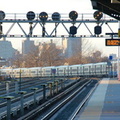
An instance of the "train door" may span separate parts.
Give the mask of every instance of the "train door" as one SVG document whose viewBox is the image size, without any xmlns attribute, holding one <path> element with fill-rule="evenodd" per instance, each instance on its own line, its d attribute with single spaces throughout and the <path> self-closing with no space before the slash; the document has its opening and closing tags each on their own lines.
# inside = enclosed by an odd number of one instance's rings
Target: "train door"
<svg viewBox="0 0 120 120">
<path fill-rule="evenodd" d="M 59 68 L 57 68 L 56 71 L 57 76 L 59 76 Z"/>
<path fill-rule="evenodd" d="M 70 76 L 72 76 L 74 72 L 75 71 L 71 71 L 73 70 L 71 66 L 70 68 Z"/>
<path fill-rule="evenodd" d="M 89 73 L 87 74 L 91 75 L 91 67 L 90 65 L 88 71 L 89 69 Z"/>
<path fill-rule="evenodd" d="M 77 78 L 79 75 L 79 67 L 77 67 Z"/>
<path fill-rule="evenodd" d="M 45 76 L 45 72 L 46 72 L 45 68 L 43 68 L 42 71 L 43 76 Z"/>
</svg>

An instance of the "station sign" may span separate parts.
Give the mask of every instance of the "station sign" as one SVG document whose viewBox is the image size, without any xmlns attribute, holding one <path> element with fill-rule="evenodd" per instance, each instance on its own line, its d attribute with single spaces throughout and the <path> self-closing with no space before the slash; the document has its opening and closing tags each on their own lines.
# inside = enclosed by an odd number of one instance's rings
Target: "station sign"
<svg viewBox="0 0 120 120">
<path fill-rule="evenodd" d="M 111 0 L 111 3 L 116 3 L 116 4 L 120 3 L 120 0 Z"/>
<path fill-rule="evenodd" d="M 105 42 L 106 46 L 120 46 L 120 39 L 106 39 L 106 44 Z"/>
</svg>

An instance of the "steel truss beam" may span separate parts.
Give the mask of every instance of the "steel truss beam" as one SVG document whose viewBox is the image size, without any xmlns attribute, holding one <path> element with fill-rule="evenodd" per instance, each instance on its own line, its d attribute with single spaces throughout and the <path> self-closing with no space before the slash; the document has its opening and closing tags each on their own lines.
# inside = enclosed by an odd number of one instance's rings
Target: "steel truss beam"
<svg viewBox="0 0 120 120">
<path fill-rule="evenodd" d="M 77 31 L 81 28 L 81 24 L 82 26 L 83 24 L 86 29 L 90 34 L 88 35 L 83 35 L 79 32 L 74 36 L 77 37 L 86 37 L 84 36 L 95 37 L 99 35 L 95 35 L 93 29 L 92 31 L 88 25 L 89 22 L 89 24 L 93 24 L 93 23 L 100 26 L 103 26 L 103 24 L 106 24 L 112 33 L 114 33 L 114 32 L 110 26 L 109 24 L 112 23 L 118 23 L 118 21 L 109 17 L 104 16 L 99 22 L 93 19 L 92 15 L 91 13 L 91 17 L 89 14 L 89 17 L 86 17 L 86 15 L 82 14 L 80 20 L 79 18 L 75 21 L 70 20 L 69 18 L 65 18 L 57 21 L 52 21 L 54 20 L 49 19 L 44 23 L 39 19 L 38 18 L 34 20 L 31 21 L 26 19 L 18 19 L 17 15 L 15 14 L 14 18 L 12 19 L 8 19 L 0 20 L 0 22 L 4 29 L 4 25 L 5 24 L 7 24 L 12 23 L 10 27 L 8 28 L 7 32 L 2 34 L 1 37 L 7 38 L 5 37 L 12 38 L 12 37 L 19 38 L 25 38 L 23 37 L 27 38 L 30 37 L 34 38 L 49 37 L 68 37 L 70 36 L 69 27 L 67 26 L 68 22 L 71 26 L 74 25 L 77 27 Z M 13 28 L 14 28 L 14 27 L 16 23 L 21 30 L 23 34 L 21 35 L 17 33 L 11 35 L 10 33 Z M 57 35 L 57 30 L 60 25 L 62 25 L 64 30 L 66 31 L 68 35 Z M 33 34 L 34 29 L 35 29 L 37 25 L 38 26 L 39 24 L 41 28 L 41 29 L 42 33 L 41 33 L 37 35 Z M 29 30 L 28 34 L 23 28 L 22 23 L 29 24 L 30 24 Z M 50 33 L 47 32 L 49 28 L 46 29 L 46 25 L 48 24 L 52 24 L 53 28 Z M 46 32 L 44 33 L 45 35 L 43 36 L 43 31 L 44 32 Z M 44 31 L 43 30 L 42 32 L 43 29 L 44 27 Z M 3 24 L 1 23 L 5 23 Z M 103 34 L 102 36 L 104 36 Z"/>
</svg>

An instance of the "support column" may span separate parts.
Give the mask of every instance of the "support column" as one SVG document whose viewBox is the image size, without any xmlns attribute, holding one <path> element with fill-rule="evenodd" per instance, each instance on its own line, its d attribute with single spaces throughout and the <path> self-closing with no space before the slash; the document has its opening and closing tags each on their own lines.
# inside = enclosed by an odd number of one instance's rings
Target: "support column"
<svg viewBox="0 0 120 120">
<path fill-rule="evenodd" d="M 20 100 L 21 102 L 21 115 L 24 115 L 24 93 L 25 95 L 26 91 L 20 91 L 18 92 L 21 96 Z"/>
<path fill-rule="evenodd" d="M 55 80 L 54 83 L 56 87 L 55 93 L 57 94 L 58 92 L 58 80 Z"/>
<path fill-rule="evenodd" d="M 52 84 L 54 83 L 51 82 L 47 84 L 49 85 L 48 86 L 50 90 L 50 96 L 51 98 L 53 94 L 52 91 Z"/>
<path fill-rule="evenodd" d="M 6 94 L 9 95 L 9 94 L 10 90 L 9 92 L 10 86 L 10 82 L 12 81 L 6 81 Z"/>
<path fill-rule="evenodd" d="M 46 92 L 46 84 L 42 84 L 41 86 L 43 87 L 43 100 L 45 101 L 47 99 Z"/>
<path fill-rule="evenodd" d="M 7 120 L 12 120 L 11 117 L 11 99 L 15 98 L 13 97 L 15 96 L 5 96 L 7 97 L 3 98 L 7 100 Z"/>
<path fill-rule="evenodd" d="M 61 79 L 60 82 L 61 86 L 61 90 L 64 88 L 63 79 Z"/>
<path fill-rule="evenodd" d="M 15 80 L 15 92 L 18 93 L 19 89 L 18 80 Z"/>
<path fill-rule="evenodd" d="M 37 88 L 32 88 L 30 89 L 34 91 L 34 105 L 36 105 L 36 91 L 39 89 Z"/>
<path fill-rule="evenodd" d="M 21 91 L 21 83 L 22 79 L 21 81 L 22 77 L 21 79 L 22 74 L 21 76 L 22 72 L 20 68 L 20 70 L 19 73 L 20 71 L 19 76 L 19 91 Z"/>
<path fill-rule="evenodd" d="M 120 61 L 119 58 L 120 60 L 120 46 L 118 46 L 118 79 L 120 82 L 120 63 L 119 65 Z M 118 38 L 120 38 L 120 22 L 119 20 L 119 25 L 118 34 Z"/>
</svg>

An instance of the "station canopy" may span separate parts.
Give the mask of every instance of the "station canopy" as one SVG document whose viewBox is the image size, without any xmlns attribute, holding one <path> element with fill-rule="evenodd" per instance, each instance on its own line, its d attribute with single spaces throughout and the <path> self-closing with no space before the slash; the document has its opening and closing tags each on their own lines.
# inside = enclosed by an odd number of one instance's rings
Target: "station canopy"
<svg viewBox="0 0 120 120">
<path fill-rule="evenodd" d="M 93 8 L 94 9 L 98 10 L 114 18 L 118 20 L 120 20 L 120 0 L 91 0 Z"/>
</svg>

